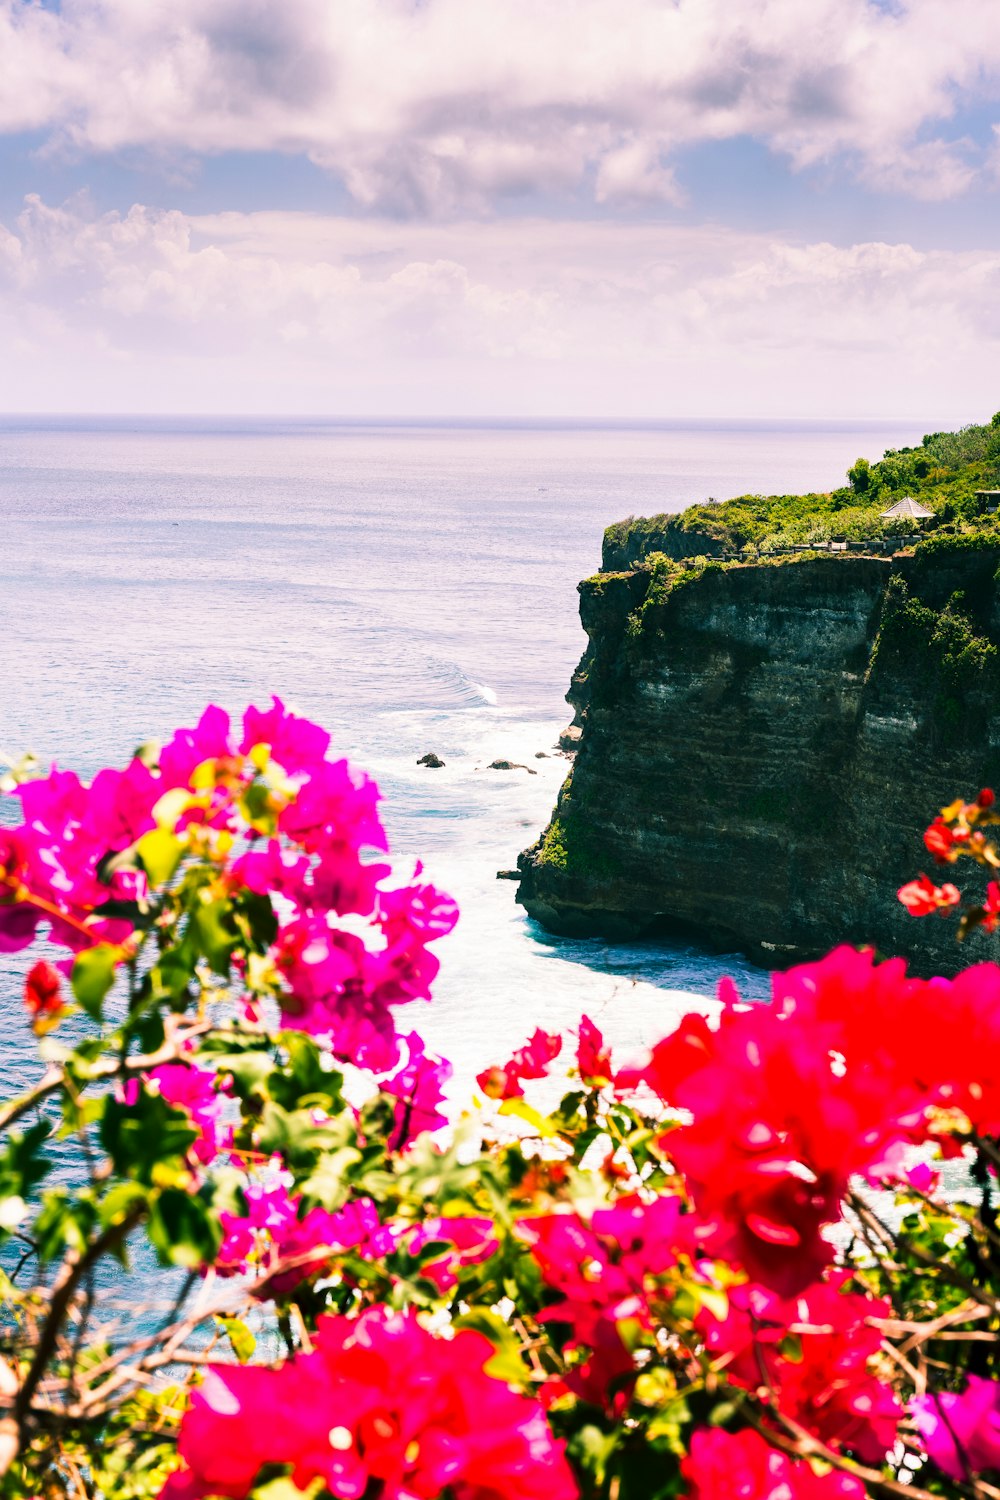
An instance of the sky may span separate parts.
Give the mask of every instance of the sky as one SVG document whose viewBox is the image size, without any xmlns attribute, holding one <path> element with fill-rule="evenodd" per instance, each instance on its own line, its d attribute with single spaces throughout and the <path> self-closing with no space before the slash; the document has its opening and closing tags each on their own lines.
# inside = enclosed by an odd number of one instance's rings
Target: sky
<svg viewBox="0 0 1000 1500">
<path fill-rule="evenodd" d="M 1000 407 L 1000 0 L 0 0 L 0 410 L 673 419 L 689 417 L 981 420 Z"/>
</svg>

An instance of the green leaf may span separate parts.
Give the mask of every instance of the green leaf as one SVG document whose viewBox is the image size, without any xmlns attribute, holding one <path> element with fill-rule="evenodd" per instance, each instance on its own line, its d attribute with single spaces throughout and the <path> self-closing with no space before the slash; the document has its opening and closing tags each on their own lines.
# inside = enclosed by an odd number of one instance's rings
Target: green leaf
<svg viewBox="0 0 1000 1500">
<path fill-rule="evenodd" d="M 71 978 L 71 983 L 75 998 L 86 1013 L 96 1020 L 101 1020 L 103 1003 L 114 982 L 117 963 L 120 957 L 120 949 L 108 943 L 99 943 L 93 947 L 78 954 L 74 962 Z"/>
<path fill-rule="evenodd" d="M 104 1196 L 98 1206 L 100 1220 L 105 1229 L 123 1221 L 136 1206 L 144 1202 L 146 1198 L 146 1192 L 139 1184 L 132 1182 L 123 1182 L 114 1185 Z"/>
<path fill-rule="evenodd" d="M 583 1471 L 591 1476 L 598 1487 L 604 1484 L 608 1464 L 615 1450 L 617 1439 L 617 1432 L 606 1433 L 593 1424 L 587 1424 L 571 1436 L 567 1445 L 567 1454 Z"/>
<path fill-rule="evenodd" d="M 324 1493 L 324 1483 L 322 1479 L 313 1481 L 306 1490 L 301 1490 L 288 1476 L 281 1476 L 256 1484 L 251 1492 L 251 1500 L 312 1500 Z"/>
<path fill-rule="evenodd" d="M 500 1115 L 513 1115 L 525 1121 L 543 1138 L 549 1138 L 558 1134 L 558 1128 L 549 1117 L 544 1116 L 521 1098 L 512 1098 L 504 1101 L 499 1110 Z"/>
<path fill-rule="evenodd" d="M 155 1169 L 169 1163 L 178 1171 L 182 1168 L 184 1154 L 197 1138 L 198 1131 L 185 1111 L 173 1108 L 160 1096 L 141 1087 L 134 1104 L 124 1104 L 110 1095 L 105 1098 L 100 1130 L 101 1143 L 111 1159 L 116 1172 L 149 1185 L 153 1183 Z M 162 1171 L 156 1180 L 163 1181 Z"/>
<path fill-rule="evenodd" d="M 196 1269 L 213 1261 L 222 1240 L 221 1225 L 202 1198 L 178 1187 L 169 1187 L 160 1192 L 152 1203 L 148 1229 L 149 1238 L 164 1263 Z"/>
<path fill-rule="evenodd" d="M 225 978 L 229 975 L 232 951 L 237 941 L 237 935 L 231 925 L 232 911 L 230 901 L 221 900 L 198 905 L 192 913 L 190 927 L 191 932 L 198 949 L 208 961 L 214 972 Z"/>
<path fill-rule="evenodd" d="M 483 1334 L 495 1347 L 496 1352 L 487 1362 L 484 1368 L 489 1375 L 522 1388 L 526 1386 L 530 1375 L 522 1357 L 520 1343 L 514 1332 L 503 1319 L 489 1308 L 480 1306 L 473 1306 L 453 1320 L 455 1327 L 472 1329 Z"/>
<path fill-rule="evenodd" d="M 158 828 L 146 833 L 138 842 L 138 853 L 147 876 L 152 887 L 162 887 L 167 885 L 175 873 L 183 854 L 183 846 L 173 833 L 164 828 Z"/>
<path fill-rule="evenodd" d="M 149 972 L 150 999 L 154 1004 L 164 1000 L 172 1001 L 187 996 L 188 987 L 195 971 L 197 953 L 194 944 L 186 940 L 161 954 L 156 964 Z"/>
<path fill-rule="evenodd" d="M 792 1363 L 798 1364 L 803 1362 L 804 1354 L 801 1338 L 793 1333 L 787 1333 L 778 1343 L 777 1348 L 782 1357 Z"/>
<path fill-rule="evenodd" d="M 256 1339 L 246 1323 L 237 1317 L 225 1316 L 217 1316 L 215 1321 L 229 1339 L 234 1353 L 240 1365 L 248 1363 L 256 1350 Z"/>
</svg>

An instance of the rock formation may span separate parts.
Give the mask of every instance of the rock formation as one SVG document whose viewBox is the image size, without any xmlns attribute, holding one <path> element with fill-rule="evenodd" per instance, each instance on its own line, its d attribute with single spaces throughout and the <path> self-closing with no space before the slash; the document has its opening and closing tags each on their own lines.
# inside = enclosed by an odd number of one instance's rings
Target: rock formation
<svg viewBox="0 0 1000 1500">
<path fill-rule="evenodd" d="M 953 921 L 911 918 L 895 899 L 897 887 L 923 869 L 936 873 L 920 834 L 941 804 L 1000 780 L 1000 606 L 998 537 L 966 536 L 931 541 L 895 558 L 813 555 L 782 562 L 681 568 L 654 553 L 634 568 L 600 574 L 580 585 L 581 617 L 590 642 L 571 685 L 576 757 L 546 832 L 520 859 L 520 903 L 550 931 L 618 937 L 673 927 L 779 965 L 826 949 L 839 941 L 872 942 L 883 952 L 907 955 L 919 969 L 950 971 L 993 952 L 993 939 L 978 933 L 959 949 Z M 947 878 L 982 891 L 983 871 L 951 866 Z M 616 544 L 616 559 L 629 553 L 628 537 Z"/>
</svg>

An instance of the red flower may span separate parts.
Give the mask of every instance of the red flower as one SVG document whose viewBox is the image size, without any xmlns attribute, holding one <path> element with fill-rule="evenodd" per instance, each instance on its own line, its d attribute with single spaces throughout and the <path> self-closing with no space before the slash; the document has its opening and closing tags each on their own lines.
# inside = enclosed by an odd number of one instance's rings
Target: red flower
<svg viewBox="0 0 1000 1500">
<path fill-rule="evenodd" d="M 399 1314 L 380 1307 L 353 1321 L 340 1317 L 320 1318 L 314 1351 L 275 1368 L 211 1366 L 182 1423 L 178 1451 L 188 1467 L 173 1474 L 161 1492 L 161 1500 L 245 1499 L 264 1465 L 288 1465 L 294 1485 L 309 1490 L 316 1480 L 338 1500 L 355 1500 L 376 1492 L 381 1500 L 411 1500 L 448 1493 L 458 1500 L 576 1500 L 577 1492 L 559 1442 L 552 1436 L 540 1406 L 484 1371 L 495 1350 L 484 1336 L 466 1329 L 447 1341 L 433 1337 L 411 1313 Z"/>
<path fill-rule="evenodd" d="M 947 883 L 940 887 L 936 886 L 925 874 L 901 887 L 897 894 L 899 901 L 905 906 L 912 916 L 919 917 L 956 905 L 960 899 L 960 893 L 953 884 Z"/>
<path fill-rule="evenodd" d="M 584 1083 L 594 1086 L 600 1086 L 610 1082 L 613 1077 L 611 1053 L 600 1030 L 584 1014 L 581 1018 L 579 1029 L 579 1039 L 577 1051 L 577 1065 L 581 1079 Z"/>
<path fill-rule="evenodd" d="M 948 861 L 953 847 L 956 841 L 954 833 L 939 815 L 924 832 L 923 840 L 927 849 L 934 857 L 937 862 L 943 863 Z"/>
<path fill-rule="evenodd" d="M 996 799 L 994 791 L 989 788 L 983 788 L 978 795 L 977 801 L 980 807 L 985 809 L 990 807 L 994 804 Z"/>
<path fill-rule="evenodd" d="M 706 1253 L 737 1259 L 756 1281 L 791 1296 L 816 1279 L 833 1254 L 822 1228 L 840 1217 L 840 1203 L 852 1173 L 883 1174 L 901 1143 L 926 1138 L 925 1111 L 935 1100 L 932 1081 L 940 1076 L 968 1077 L 971 1054 L 954 1058 L 955 1075 L 941 1075 L 932 1055 L 939 1026 L 930 1018 L 949 1004 L 950 992 L 907 978 L 902 961 L 875 964 L 871 955 L 842 947 L 817 964 L 801 966 L 774 978 L 771 1005 L 727 1005 L 715 1030 L 702 1015 L 686 1015 L 675 1033 L 657 1045 L 645 1070 L 618 1075 L 621 1086 L 643 1079 L 668 1103 L 690 1112 L 692 1122 L 669 1132 L 669 1153 L 685 1176 L 703 1227 Z M 977 985 L 984 1011 L 989 1002 L 983 985 Z"/>
<path fill-rule="evenodd" d="M 759 1434 L 747 1428 L 732 1435 L 720 1428 L 701 1428 L 693 1434 L 688 1455 L 682 1460 L 681 1471 L 688 1483 L 690 1500 L 864 1500 L 865 1492 L 860 1480 L 834 1470 L 818 1476 L 807 1462 L 792 1460 L 768 1445 Z"/>
<path fill-rule="evenodd" d="M 769 1388 L 777 1410 L 800 1424 L 831 1447 L 848 1449 L 870 1464 L 880 1465 L 895 1441 L 903 1410 L 893 1390 L 869 1372 L 869 1361 L 880 1352 L 881 1334 L 867 1320 L 891 1316 L 890 1303 L 841 1290 L 848 1274 L 838 1273 L 789 1302 L 753 1284 L 730 1290 L 727 1317 L 721 1322 L 705 1311 L 699 1321 L 709 1351 L 724 1362 L 727 1379 L 745 1389 Z M 793 1356 L 784 1341 L 791 1332 L 798 1346 Z"/>
<path fill-rule="evenodd" d="M 681 1199 L 665 1194 L 648 1205 L 635 1198 L 622 1199 L 612 1208 L 594 1211 L 588 1224 L 576 1214 L 555 1214 L 524 1219 L 518 1225 L 518 1233 L 527 1240 L 545 1285 L 558 1291 L 563 1299 L 544 1308 L 540 1320 L 567 1323 L 572 1330 L 565 1347 L 588 1349 L 588 1358 L 565 1373 L 563 1383 L 585 1402 L 619 1411 L 628 1400 L 629 1377 L 636 1373 L 631 1340 L 623 1336 L 619 1324 L 652 1328 L 657 1320 L 649 1305 L 667 1295 L 661 1288 L 661 1279 L 677 1262 L 678 1252 L 692 1253 L 694 1219 L 682 1214 Z"/>
<path fill-rule="evenodd" d="M 989 932 L 994 931 L 1000 916 L 1000 885 L 995 881 L 990 881 L 987 886 L 986 896 L 983 905 L 985 916 L 982 923 L 983 927 Z"/>
<path fill-rule="evenodd" d="M 525 1046 L 515 1052 L 507 1063 L 501 1067 L 494 1065 L 477 1075 L 478 1084 L 489 1097 L 501 1100 L 523 1096 L 522 1079 L 537 1079 L 545 1076 L 550 1062 L 558 1055 L 562 1047 L 562 1035 L 545 1033 L 541 1028 L 537 1028 Z"/>
<path fill-rule="evenodd" d="M 26 977 L 24 995 L 26 1009 L 33 1018 L 48 1016 L 60 1012 L 64 1007 L 60 974 L 51 964 L 44 960 L 39 960 L 33 966 Z"/>
</svg>

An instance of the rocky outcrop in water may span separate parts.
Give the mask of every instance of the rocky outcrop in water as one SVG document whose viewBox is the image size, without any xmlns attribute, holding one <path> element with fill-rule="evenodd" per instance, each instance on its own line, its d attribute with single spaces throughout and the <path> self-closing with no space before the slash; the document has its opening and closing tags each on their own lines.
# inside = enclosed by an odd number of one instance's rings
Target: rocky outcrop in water
<svg viewBox="0 0 1000 1500">
<path fill-rule="evenodd" d="M 1000 780 L 1000 605 L 998 540 L 975 537 L 930 542 L 900 557 L 810 557 L 785 563 L 700 567 L 683 572 L 663 559 L 595 577 L 580 585 L 581 617 L 590 642 L 571 685 L 577 755 L 547 830 L 519 861 L 522 877 L 518 900 L 553 932 L 619 937 L 674 927 L 777 964 L 821 951 L 839 941 L 873 942 L 884 952 L 908 955 L 920 969 L 953 969 L 994 951 L 982 933 L 958 949 L 953 921 L 910 918 L 894 897 L 899 884 L 932 865 L 919 836 L 939 805 Z M 971 887 L 982 889 L 979 869 L 969 869 Z"/>
</svg>

